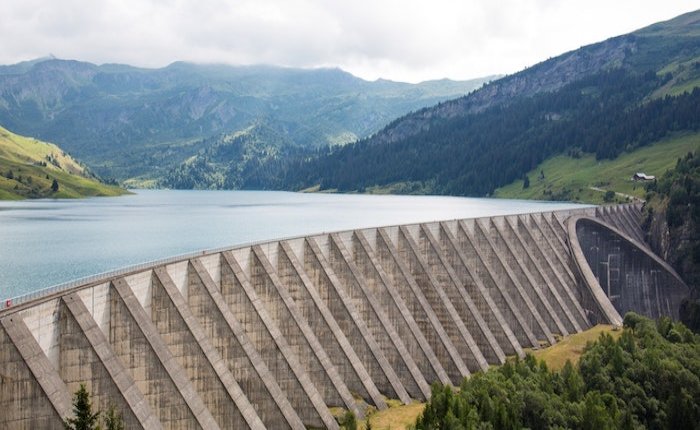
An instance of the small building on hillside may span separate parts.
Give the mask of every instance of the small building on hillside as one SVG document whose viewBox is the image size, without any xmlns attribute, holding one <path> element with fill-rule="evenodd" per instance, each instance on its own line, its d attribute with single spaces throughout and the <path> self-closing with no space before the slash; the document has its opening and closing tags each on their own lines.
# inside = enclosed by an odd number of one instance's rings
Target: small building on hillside
<svg viewBox="0 0 700 430">
<path fill-rule="evenodd" d="M 632 180 L 635 181 L 654 181 L 656 178 L 652 175 L 648 175 L 642 172 L 638 172 L 633 175 Z"/>
</svg>

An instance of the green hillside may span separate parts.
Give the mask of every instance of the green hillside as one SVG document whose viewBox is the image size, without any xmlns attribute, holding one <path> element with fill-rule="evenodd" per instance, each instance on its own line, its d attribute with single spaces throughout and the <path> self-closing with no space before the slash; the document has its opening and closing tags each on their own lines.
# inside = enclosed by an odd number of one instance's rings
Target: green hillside
<svg viewBox="0 0 700 430">
<path fill-rule="evenodd" d="M 317 185 L 320 191 L 423 193 L 474 196 L 492 195 L 500 188 L 522 179 L 529 172 L 531 182 L 539 177 L 540 170 L 554 159 L 552 177 L 556 177 L 558 169 L 574 176 L 558 187 L 544 183 L 526 193 L 512 190 L 509 195 L 570 200 L 600 201 L 605 192 L 596 192 L 587 187 L 607 188 L 613 180 L 591 167 L 610 165 L 613 173 L 629 154 L 667 139 L 698 132 L 700 122 L 700 11 L 695 11 L 632 33 L 616 37 L 560 55 L 517 73 L 492 82 L 466 96 L 409 114 L 392 122 L 382 130 L 353 144 L 321 151 L 315 156 L 294 160 L 272 177 L 289 189 L 306 189 Z M 659 174 L 671 164 L 640 164 L 627 166 L 651 174 Z M 620 182 L 620 191 L 640 195 L 633 185 Z M 575 161 L 557 157 L 563 154 L 581 157 Z M 549 177 L 548 168 L 544 168 L 545 180 Z M 625 171 L 624 178 L 634 173 Z"/>
<path fill-rule="evenodd" d="M 575 158 L 571 156 L 560 155 L 548 159 L 527 173 L 530 185 L 524 189 L 524 180 L 518 180 L 495 191 L 495 197 L 508 198 L 550 200 L 567 200 L 599 204 L 604 202 L 605 191 L 611 191 L 618 193 L 614 200 L 619 201 L 627 200 L 623 194 L 645 199 L 646 191 L 644 185 L 630 179 L 637 171 L 658 177 L 675 166 L 678 159 L 693 151 L 700 149 L 700 133 L 691 133 L 665 139 L 655 144 L 625 153 L 614 159 L 597 160 L 593 154 L 584 154 Z"/>
<path fill-rule="evenodd" d="M 157 69 L 144 69 L 123 65 L 97 65 L 85 62 L 48 58 L 0 68 L 0 123 L 16 132 L 56 143 L 88 165 L 99 175 L 140 184 L 167 176 L 175 169 L 180 177 L 191 162 L 190 158 L 208 149 L 208 144 L 217 144 L 219 136 L 231 135 L 261 123 L 282 131 L 284 139 L 270 143 L 276 146 L 289 144 L 311 149 L 321 146 L 344 144 L 374 133 L 393 119 L 414 110 L 469 93 L 495 77 L 463 81 L 440 80 L 413 84 L 381 80 L 369 82 L 338 69 L 298 69 L 282 67 L 176 63 Z M 217 176 L 209 183 L 202 183 L 202 177 L 184 180 L 206 187 L 218 187 Z M 235 165 L 246 160 L 231 160 Z"/>
<path fill-rule="evenodd" d="M 28 198 L 77 198 L 91 196 L 115 196 L 127 193 L 125 190 L 101 183 L 88 172 L 84 167 L 54 144 L 43 142 L 32 138 L 20 136 L 0 127 L 0 200 L 12 200 Z"/>
</svg>

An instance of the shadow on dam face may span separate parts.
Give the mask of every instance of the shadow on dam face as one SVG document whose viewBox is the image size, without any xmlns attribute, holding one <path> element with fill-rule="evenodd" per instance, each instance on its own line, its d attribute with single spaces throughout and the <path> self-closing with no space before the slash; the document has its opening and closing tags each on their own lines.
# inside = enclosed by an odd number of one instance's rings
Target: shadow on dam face
<svg viewBox="0 0 700 430">
<path fill-rule="evenodd" d="M 331 410 L 348 409 L 362 417 L 368 406 L 387 408 L 386 396 L 405 403 L 429 397 L 431 382 L 459 384 L 460 380 L 531 348 L 555 342 L 558 336 L 582 331 L 597 323 L 621 324 L 624 313 L 631 310 L 655 318 L 662 315 L 678 317 L 678 306 L 689 290 L 674 271 L 644 245 L 638 205 L 614 206 L 362 229 L 242 246 L 136 267 L 22 301 L 0 311 L 0 428 L 62 428 L 62 419 L 72 416 L 71 397 L 81 383 L 86 384 L 96 409 L 118 408 L 128 428 L 339 428 Z"/>
</svg>

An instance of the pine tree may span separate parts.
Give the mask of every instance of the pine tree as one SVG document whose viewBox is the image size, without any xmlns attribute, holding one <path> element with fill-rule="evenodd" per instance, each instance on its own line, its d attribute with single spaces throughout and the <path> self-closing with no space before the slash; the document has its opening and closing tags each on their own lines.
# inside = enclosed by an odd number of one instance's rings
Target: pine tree
<svg viewBox="0 0 700 430">
<path fill-rule="evenodd" d="M 53 181 L 51 187 L 52 192 L 56 193 L 59 189 L 59 185 L 56 179 L 53 179 Z"/>
<path fill-rule="evenodd" d="M 64 423 L 65 430 L 96 430 L 98 427 L 97 423 L 99 416 L 99 412 L 92 413 L 92 406 L 89 398 L 89 394 L 84 384 L 81 384 L 79 390 L 74 394 L 73 401 L 73 410 L 75 417 L 67 419 Z"/>
</svg>

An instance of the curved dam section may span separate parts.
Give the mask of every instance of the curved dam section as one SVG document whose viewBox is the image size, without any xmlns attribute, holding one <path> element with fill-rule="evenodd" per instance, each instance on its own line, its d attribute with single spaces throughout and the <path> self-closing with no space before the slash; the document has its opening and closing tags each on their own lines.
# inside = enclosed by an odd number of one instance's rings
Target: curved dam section
<svg viewBox="0 0 700 430">
<path fill-rule="evenodd" d="M 614 226 L 591 217 L 572 216 L 568 221 L 569 235 L 572 239 L 572 251 L 576 267 L 591 291 L 591 296 L 596 298 L 595 305 L 591 302 L 597 320 L 621 324 L 622 316 L 630 310 L 655 319 L 666 315 L 678 320 L 680 304 L 689 294 L 689 289 L 682 280 L 668 264 L 652 252 L 630 232 L 626 232 L 623 225 Z"/>
<path fill-rule="evenodd" d="M 598 322 L 620 324 L 620 314 L 630 309 L 653 316 L 675 315 L 677 303 L 688 290 L 671 270 L 646 249 L 639 225 L 640 209 L 634 204 L 363 229 L 248 245 L 124 271 L 0 310 L 0 428 L 62 428 L 62 419 L 72 415 L 71 396 L 83 382 L 91 394 L 94 407 L 103 411 L 113 405 L 123 416 L 126 428 L 275 428 L 339 428 L 331 410 L 348 409 L 362 417 L 369 405 L 384 410 L 388 397 L 405 403 L 428 398 L 432 382 L 459 384 L 460 380 L 525 350 L 554 343 L 559 336 L 579 332 Z M 591 254 L 591 249 L 606 249 L 605 253 Z M 633 288 L 641 281 L 640 294 Z"/>
</svg>

